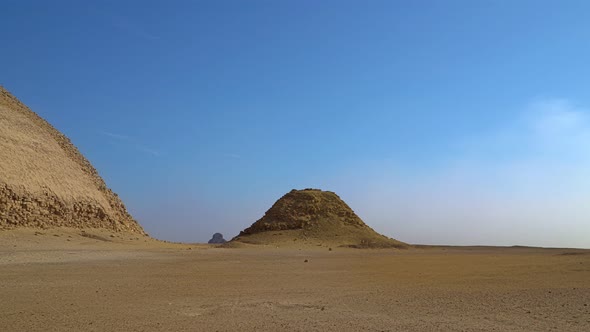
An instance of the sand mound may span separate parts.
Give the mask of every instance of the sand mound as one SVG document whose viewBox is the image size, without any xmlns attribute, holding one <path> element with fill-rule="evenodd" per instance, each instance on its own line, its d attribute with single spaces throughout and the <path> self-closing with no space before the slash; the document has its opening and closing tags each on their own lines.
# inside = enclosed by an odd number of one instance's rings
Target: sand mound
<svg viewBox="0 0 590 332">
<path fill-rule="evenodd" d="M 264 216 L 242 232 L 231 241 L 255 244 L 271 244 L 276 245 L 288 243 L 292 244 L 299 243 L 332 246 L 343 246 L 363 248 L 395 247 L 399 248 L 408 247 L 405 243 L 380 235 L 364 223 L 345 202 L 332 192 L 313 189 L 293 190 L 282 197 L 268 210 Z"/>
<path fill-rule="evenodd" d="M 28 108 L 0 86 L 0 228 L 33 227 L 49 227 L 62 226 L 78 228 L 100 228 L 115 231 L 124 231 L 145 234 L 140 225 L 132 218 L 119 198 L 109 189 L 93 167 L 72 144 L 69 139 Z"/>
</svg>

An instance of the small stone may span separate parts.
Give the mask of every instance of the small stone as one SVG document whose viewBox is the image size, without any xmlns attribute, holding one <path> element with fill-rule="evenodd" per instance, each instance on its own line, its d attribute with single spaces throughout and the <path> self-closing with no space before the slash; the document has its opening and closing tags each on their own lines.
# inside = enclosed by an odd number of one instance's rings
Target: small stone
<svg viewBox="0 0 590 332">
<path fill-rule="evenodd" d="M 306 259 L 303 261 L 306 263 L 309 261 Z"/>
</svg>

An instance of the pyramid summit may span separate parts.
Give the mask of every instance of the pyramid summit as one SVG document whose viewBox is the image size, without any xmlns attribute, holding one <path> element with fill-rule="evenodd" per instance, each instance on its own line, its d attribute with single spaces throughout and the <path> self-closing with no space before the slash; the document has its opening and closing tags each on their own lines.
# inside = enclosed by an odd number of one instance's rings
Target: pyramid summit
<svg viewBox="0 0 590 332">
<path fill-rule="evenodd" d="M 145 234 L 144 230 L 131 216 L 118 196 L 108 188 L 96 170 L 69 140 L 69 139 L 32 111 L 6 90 L 0 86 L 0 228 L 33 227 L 55 227 L 96 228 Z"/>
<path fill-rule="evenodd" d="M 275 244 L 279 242 L 294 242 L 301 241 L 309 243 L 355 247 L 395 247 L 399 248 L 408 247 L 405 243 L 380 235 L 364 223 L 344 201 L 334 192 L 311 189 L 298 190 L 294 189 L 276 201 L 263 217 L 244 230 L 231 241 L 258 244 Z"/>
</svg>

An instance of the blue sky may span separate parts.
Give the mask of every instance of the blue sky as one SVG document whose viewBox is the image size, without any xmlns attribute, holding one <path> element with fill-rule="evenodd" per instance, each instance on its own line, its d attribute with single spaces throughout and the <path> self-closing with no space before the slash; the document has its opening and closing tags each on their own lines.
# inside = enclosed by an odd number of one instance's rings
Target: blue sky
<svg viewBox="0 0 590 332">
<path fill-rule="evenodd" d="M 263 215 L 276 199 L 293 188 L 317 187 L 337 192 L 370 225 L 384 234 L 412 243 L 524 245 L 590 247 L 590 94 L 590 43 L 589 4 L 585 1 L 76 1 L 3 1 L 0 16 L 2 35 L 0 83 L 72 139 L 151 235 L 168 240 L 205 241 L 218 230 L 228 239 Z"/>
</svg>

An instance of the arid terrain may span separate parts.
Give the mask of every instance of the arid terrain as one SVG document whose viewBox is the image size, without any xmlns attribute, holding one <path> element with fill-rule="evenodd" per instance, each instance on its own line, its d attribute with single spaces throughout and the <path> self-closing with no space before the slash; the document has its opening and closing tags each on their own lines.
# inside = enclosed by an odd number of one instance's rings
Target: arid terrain
<svg viewBox="0 0 590 332">
<path fill-rule="evenodd" d="M 20 229 L 0 233 L 0 331 L 376 331 L 590 331 L 590 251 L 567 249 L 467 247 L 422 247 L 411 249 L 365 249 L 310 247 L 239 246 L 235 248 L 165 243 L 136 235 L 90 230 L 82 234 L 79 229 L 42 230 Z"/>
<path fill-rule="evenodd" d="M 123 203 L 66 137 L 30 110 L 4 89 L 0 89 L 0 331 L 459 331 L 590 331 L 590 250 L 522 248 L 412 246 L 376 232 L 333 192 L 316 189 L 292 190 L 279 199 L 262 217 L 226 244 L 181 244 L 158 241 L 148 236 L 140 225 L 127 211 Z M 215 234 L 216 242 L 223 242 L 223 235 Z"/>
</svg>

